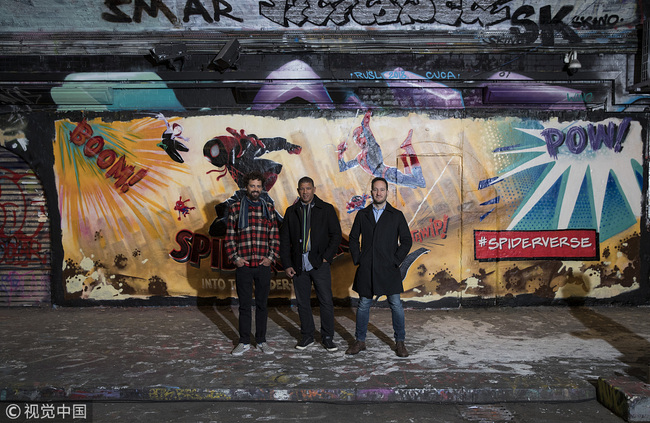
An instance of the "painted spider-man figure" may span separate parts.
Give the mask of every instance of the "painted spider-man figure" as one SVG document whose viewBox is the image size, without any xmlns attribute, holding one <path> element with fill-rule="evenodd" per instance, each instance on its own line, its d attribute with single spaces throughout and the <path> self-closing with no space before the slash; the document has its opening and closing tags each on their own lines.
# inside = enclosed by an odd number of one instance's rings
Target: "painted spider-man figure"
<svg viewBox="0 0 650 423">
<path fill-rule="evenodd" d="M 179 212 L 178 220 L 180 221 L 181 219 L 181 215 L 184 217 L 188 215 L 190 210 L 194 210 L 196 208 L 194 207 L 188 207 L 185 203 L 190 201 L 190 199 L 184 200 L 182 200 L 182 195 L 177 202 L 174 208 L 174 210 L 175 210 Z"/>
<path fill-rule="evenodd" d="M 162 113 L 157 113 L 156 118 L 163 121 L 166 126 L 166 130 L 162 133 L 161 142 L 156 145 L 161 148 L 169 155 L 171 159 L 179 163 L 185 162 L 179 152 L 188 152 L 190 149 L 178 140 L 189 142 L 188 138 L 183 136 L 183 127 L 178 123 L 170 123 Z"/>
<path fill-rule="evenodd" d="M 340 173 L 360 165 L 360 167 L 366 172 L 376 177 L 384 177 L 388 182 L 403 186 L 414 188 L 426 186 L 420 163 L 411 143 L 413 130 L 410 130 L 405 140 L 400 146 L 406 153 L 398 155 L 404 165 L 404 172 L 400 171 L 395 167 L 387 166 L 384 162 L 381 148 L 369 126 L 371 111 L 367 111 L 360 126 L 353 130 L 353 141 L 361 150 L 354 159 L 346 162 L 343 157 L 348 148 L 347 141 L 341 142 L 337 148 L 339 168 Z"/>
<path fill-rule="evenodd" d="M 253 134 L 246 134 L 243 129 L 239 131 L 229 127 L 225 130 L 232 135 L 218 136 L 207 141 L 203 148 L 204 156 L 219 170 L 212 170 L 207 173 L 220 172 L 217 181 L 229 173 L 240 189 L 233 194 L 229 199 L 215 206 L 217 217 L 210 227 L 209 233 L 213 236 L 220 236 L 225 235 L 228 206 L 232 203 L 241 200 L 246 194 L 244 176 L 251 171 L 260 171 L 266 179 L 261 196 L 266 202 L 274 203 L 268 193 L 277 180 L 283 165 L 272 160 L 260 158 L 265 154 L 274 151 L 286 151 L 290 154 L 300 154 L 302 149 L 300 146 L 290 143 L 283 137 L 265 138 L 260 138 Z M 280 223 L 283 219 L 278 213 L 277 217 Z"/>
<path fill-rule="evenodd" d="M 300 154 L 302 148 L 297 145 L 290 143 L 284 138 L 280 137 L 270 138 L 259 138 L 254 134 L 246 134 L 243 129 L 239 131 L 229 127 L 225 129 L 231 136 L 226 135 L 214 137 L 204 145 L 204 156 L 215 166 L 219 168 L 220 175 L 217 180 L 229 173 L 241 190 L 245 188 L 243 180 L 244 175 L 252 171 L 260 171 L 266 179 L 264 188 L 268 192 L 275 183 L 283 165 L 272 160 L 259 158 L 269 152 L 285 150 L 290 154 Z"/>
<path fill-rule="evenodd" d="M 371 197 L 367 194 L 353 196 L 346 205 L 347 213 L 352 213 L 365 207 L 366 201 Z"/>
</svg>

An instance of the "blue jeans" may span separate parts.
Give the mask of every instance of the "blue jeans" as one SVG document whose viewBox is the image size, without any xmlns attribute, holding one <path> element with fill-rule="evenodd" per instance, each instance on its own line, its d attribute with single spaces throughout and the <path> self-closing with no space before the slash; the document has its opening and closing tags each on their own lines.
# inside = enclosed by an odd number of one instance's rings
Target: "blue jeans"
<svg viewBox="0 0 650 423">
<path fill-rule="evenodd" d="M 387 298 L 391 311 L 395 342 L 405 341 L 405 319 L 404 312 L 400 296 L 400 294 L 387 295 Z M 372 303 L 372 298 L 359 297 L 359 301 L 356 316 L 356 326 L 355 337 L 357 341 L 365 342 L 369 319 L 370 307 Z"/>
</svg>

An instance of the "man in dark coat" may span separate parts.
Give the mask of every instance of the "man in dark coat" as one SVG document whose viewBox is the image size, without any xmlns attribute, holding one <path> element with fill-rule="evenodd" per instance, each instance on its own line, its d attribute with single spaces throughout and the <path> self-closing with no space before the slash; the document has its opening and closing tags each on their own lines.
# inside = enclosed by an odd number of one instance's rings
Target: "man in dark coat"
<svg viewBox="0 0 650 423">
<path fill-rule="evenodd" d="M 405 336 L 404 312 L 399 294 L 404 291 L 399 266 L 407 256 L 412 245 L 411 235 L 403 213 L 387 203 L 388 185 L 384 178 L 378 177 L 373 179 L 371 189 L 373 203 L 358 212 L 349 235 L 349 247 L 354 264 L 358 265 L 352 289 L 359 294 L 359 300 L 356 317 L 355 342 L 347 349 L 346 354 L 356 354 L 366 349 L 365 341 L 369 319 L 369 313 L 373 295 L 378 297 L 386 295 L 391 310 L 393 327 L 396 344 L 396 354 L 400 357 L 407 357 L 408 353 L 404 342 Z"/>
<path fill-rule="evenodd" d="M 334 331 L 334 320 L 330 265 L 336 253 L 342 237 L 340 225 L 335 209 L 332 205 L 323 201 L 315 195 L 314 181 L 309 177 L 302 177 L 298 183 L 299 201 L 286 210 L 284 220 L 280 230 L 280 256 L 287 275 L 293 278 L 293 282 L 301 325 L 301 339 L 295 348 L 302 350 L 313 344 L 315 327 L 310 303 L 312 282 L 315 288 L 320 307 L 321 335 L 322 344 L 330 353 L 338 349 L 333 341 Z"/>
</svg>

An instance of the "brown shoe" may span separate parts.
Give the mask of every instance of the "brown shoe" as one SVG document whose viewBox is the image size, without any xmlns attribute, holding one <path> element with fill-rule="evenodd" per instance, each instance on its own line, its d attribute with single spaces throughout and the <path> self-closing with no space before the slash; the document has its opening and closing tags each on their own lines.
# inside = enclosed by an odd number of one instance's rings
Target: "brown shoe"
<svg viewBox="0 0 650 423">
<path fill-rule="evenodd" d="M 357 354 L 361 351 L 365 350 L 366 346 L 365 342 L 356 340 L 355 341 L 346 351 L 345 354 L 349 355 L 353 355 Z"/>
<path fill-rule="evenodd" d="M 407 350 L 403 341 L 399 341 L 397 342 L 396 343 L 396 355 L 399 357 L 408 357 L 409 355 L 408 351 Z"/>
</svg>

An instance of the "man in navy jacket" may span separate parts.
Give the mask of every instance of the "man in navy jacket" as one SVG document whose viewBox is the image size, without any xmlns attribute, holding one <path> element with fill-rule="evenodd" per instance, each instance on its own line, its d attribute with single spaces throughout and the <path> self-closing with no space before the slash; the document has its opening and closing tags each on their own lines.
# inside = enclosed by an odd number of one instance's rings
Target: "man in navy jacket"
<svg viewBox="0 0 650 423">
<path fill-rule="evenodd" d="M 313 344 L 315 327 L 311 307 L 311 289 L 313 281 L 320 307 L 321 340 L 324 347 L 331 352 L 338 350 L 333 341 L 334 331 L 334 320 L 330 265 L 341 241 L 342 235 L 339 221 L 334 207 L 316 196 L 314 182 L 310 177 L 305 176 L 298 181 L 299 200 L 287 209 L 280 231 L 280 257 L 287 275 L 292 277 L 301 325 L 301 339 L 295 348 L 303 350 Z"/>
<path fill-rule="evenodd" d="M 411 235 L 403 213 L 387 203 L 388 185 L 386 179 L 378 177 L 373 179 L 371 189 L 373 203 L 357 213 L 349 235 L 349 245 L 353 263 L 358 266 L 352 289 L 359 294 L 359 300 L 356 317 L 355 342 L 347 349 L 346 354 L 356 354 L 366 349 L 365 341 L 372 298 L 386 295 L 391 310 L 396 348 L 396 354 L 400 357 L 409 357 L 405 344 L 405 325 L 404 312 L 399 293 L 404 291 L 399 267 L 408 254 L 412 245 Z"/>
</svg>

